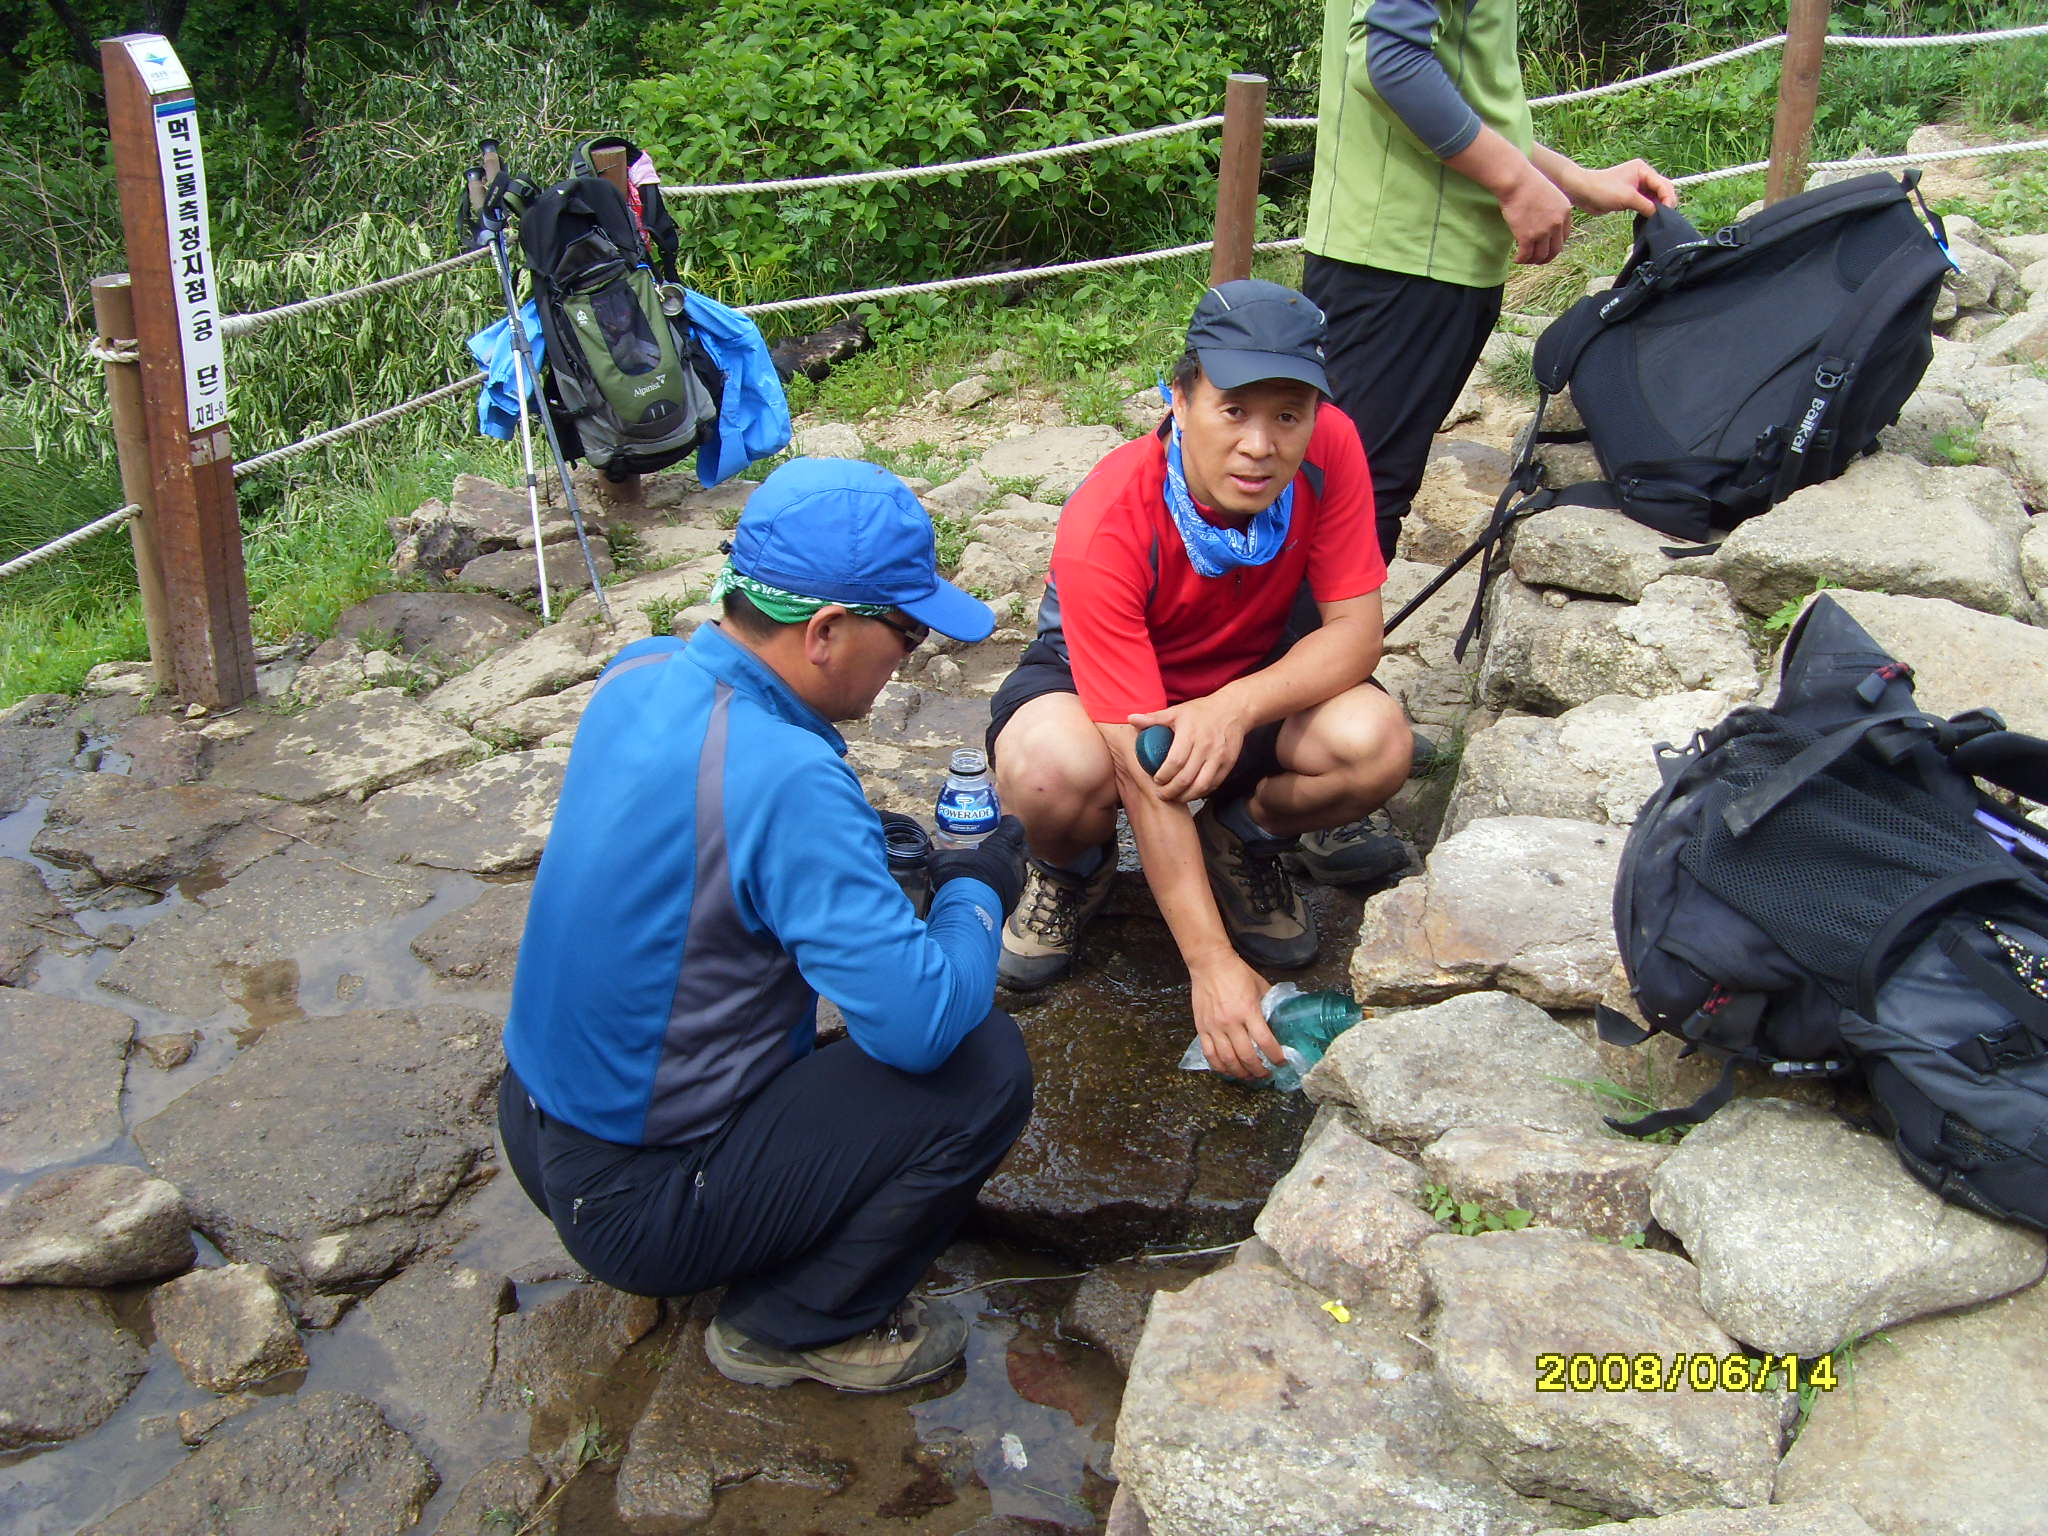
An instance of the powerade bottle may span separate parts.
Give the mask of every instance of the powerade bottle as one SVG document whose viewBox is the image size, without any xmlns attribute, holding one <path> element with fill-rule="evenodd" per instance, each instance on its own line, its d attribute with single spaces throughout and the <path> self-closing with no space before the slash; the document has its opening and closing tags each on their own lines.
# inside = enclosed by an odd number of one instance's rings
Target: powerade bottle
<svg viewBox="0 0 2048 1536">
<path fill-rule="evenodd" d="M 937 800 L 934 813 L 936 829 L 933 841 L 938 848 L 966 848 L 976 846 L 996 827 L 1000 814 L 996 791 L 988 776 L 986 753 L 973 747 L 954 750 L 949 761 L 950 775 Z"/>
</svg>

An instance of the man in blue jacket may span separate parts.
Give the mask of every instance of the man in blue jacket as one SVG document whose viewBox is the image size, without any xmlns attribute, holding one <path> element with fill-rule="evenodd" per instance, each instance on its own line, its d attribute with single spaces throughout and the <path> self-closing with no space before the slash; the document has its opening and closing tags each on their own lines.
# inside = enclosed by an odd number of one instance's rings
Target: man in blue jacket
<svg viewBox="0 0 2048 1536">
<path fill-rule="evenodd" d="M 603 673 L 582 717 L 530 907 L 506 1032 L 499 1119 L 510 1164 L 528 1194 L 553 1220 L 569 1253 L 599 1280 L 634 1293 L 671 1296 L 728 1287 L 705 1339 L 710 1361 L 730 1379 L 771 1386 L 808 1378 L 853 1391 L 886 1391 L 940 1375 L 961 1355 L 967 1326 L 951 1307 L 910 1294 L 1029 1117 L 1031 1073 L 1016 1024 L 992 1007 L 1000 930 L 1022 884 L 1022 828 L 1010 817 L 978 847 L 934 856 L 930 913 L 921 921 L 887 870 L 883 833 L 830 722 L 859 718 L 928 627 L 970 641 L 990 633 L 991 610 L 937 576 L 932 524 L 907 486 L 872 463 L 798 458 L 770 475 L 745 505 L 722 582 L 724 622 L 627 646 Z M 845 1014 L 848 1037 L 814 1050 L 819 994 Z"/>
</svg>

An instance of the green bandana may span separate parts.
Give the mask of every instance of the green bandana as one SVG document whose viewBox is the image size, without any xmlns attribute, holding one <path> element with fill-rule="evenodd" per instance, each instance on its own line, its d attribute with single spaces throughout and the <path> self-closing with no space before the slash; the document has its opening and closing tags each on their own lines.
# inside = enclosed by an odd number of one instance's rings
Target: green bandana
<svg viewBox="0 0 2048 1536">
<path fill-rule="evenodd" d="M 894 611 L 892 605 L 845 603 L 832 599 L 804 596 L 769 585 L 738 571 L 729 557 L 708 597 L 713 601 L 721 600 L 728 592 L 738 591 L 771 619 L 784 624 L 802 623 L 826 606 L 837 605 L 861 616 L 882 617 Z"/>
</svg>

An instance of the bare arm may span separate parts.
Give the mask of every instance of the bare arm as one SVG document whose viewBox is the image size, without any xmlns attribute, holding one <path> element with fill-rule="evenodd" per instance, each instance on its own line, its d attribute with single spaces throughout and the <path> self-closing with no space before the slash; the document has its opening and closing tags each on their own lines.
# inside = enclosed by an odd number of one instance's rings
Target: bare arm
<svg viewBox="0 0 2048 1536">
<path fill-rule="evenodd" d="M 1136 727 L 1102 723 L 1099 728 L 1111 753 L 1119 796 L 1130 822 L 1149 885 L 1190 974 L 1191 1006 L 1198 1036 L 1211 1066 L 1239 1077 L 1262 1078 L 1269 1074 L 1254 1052 L 1254 1046 L 1275 1063 L 1283 1057 L 1258 1007 L 1267 982 L 1236 955 L 1209 886 L 1194 822 L 1185 806 L 1167 800 L 1135 758 Z"/>
</svg>

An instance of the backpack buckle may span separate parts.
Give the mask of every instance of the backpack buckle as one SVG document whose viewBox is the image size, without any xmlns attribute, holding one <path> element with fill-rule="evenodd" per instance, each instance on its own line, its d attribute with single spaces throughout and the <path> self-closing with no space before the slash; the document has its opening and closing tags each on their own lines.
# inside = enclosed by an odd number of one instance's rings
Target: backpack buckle
<svg viewBox="0 0 2048 1536">
<path fill-rule="evenodd" d="M 1737 248 L 1743 243 L 1741 235 L 1736 225 L 1731 224 L 1722 227 L 1716 231 L 1712 237 L 1712 243 L 1716 246 L 1727 249 Z"/>
<path fill-rule="evenodd" d="M 1831 391 L 1838 388 L 1844 383 L 1846 375 L 1845 371 L 1831 367 L 1825 362 L 1816 367 L 1814 378 L 1815 385 L 1823 390 Z"/>
</svg>

